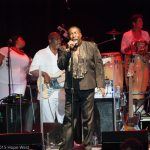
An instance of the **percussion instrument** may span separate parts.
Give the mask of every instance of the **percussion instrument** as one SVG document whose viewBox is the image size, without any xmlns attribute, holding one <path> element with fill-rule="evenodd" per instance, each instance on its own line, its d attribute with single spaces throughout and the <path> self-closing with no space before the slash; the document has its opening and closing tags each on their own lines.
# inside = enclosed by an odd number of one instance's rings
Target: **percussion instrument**
<svg viewBox="0 0 150 150">
<path fill-rule="evenodd" d="M 138 40 L 140 41 L 133 42 L 134 48 L 135 46 L 136 53 L 141 55 L 145 55 L 148 50 L 148 43 L 146 41 Z"/>
<path fill-rule="evenodd" d="M 135 99 L 139 100 L 140 99 L 144 99 L 144 96 L 146 92 L 148 86 L 149 80 L 149 69 L 148 60 L 146 56 L 141 55 L 137 54 L 133 54 L 132 56 L 130 55 L 126 55 L 125 58 L 125 75 L 129 70 L 127 72 L 128 66 L 131 62 L 132 60 L 133 64 L 132 71 L 133 72 L 132 83 L 132 88 L 131 90 L 132 94 L 132 98 Z M 129 86 L 128 79 L 127 75 L 126 77 L 126 82 L 127 86 Z"/>
<path fill-rule="evenodd" d="M 102 59 L 103 60 L 107 58 L 111 59 L 110 60 L 110 61 L 104 64 L 104 71 L 105 79 L 108 80 L 113 80 L 114 87 L 120 86 L 121 91 L 123 88 L 123 72 L 122 57 L 120 53 L 118 52 L 112 52 L 110 53 L 101 53 Z"/>
</svg>

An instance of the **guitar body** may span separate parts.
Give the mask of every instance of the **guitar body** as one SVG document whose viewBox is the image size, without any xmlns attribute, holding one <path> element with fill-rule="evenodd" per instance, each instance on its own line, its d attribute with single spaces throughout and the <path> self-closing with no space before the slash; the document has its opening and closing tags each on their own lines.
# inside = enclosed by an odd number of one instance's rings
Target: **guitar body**
<svg viewBox="0 0 150 150">
<path fill-rule="evenodd" d="M 39 92 L 41 98 L 44 99 L 48 99 L 52 93 L 53 92 L 53 88 L 49 86 L 51 85 L 50 84 L 46 84 L 44 83 L 44 79 L 45 78 L 42 77 L 38 78 L 37 83 L 38 92 Z"/>
<path fill-rule="evenodd" d="M 38 93 L 39 92 L 41 98 L 44 99 L 48 99 L 52 94 L 55 90 L 59 90 L 59 89 L 63 88 L 60 84 L 64 82 L 65 80 L 65 72 L 60 72 L 62 73 L 58 75 L 57 73 L 57 77 L 52 77 L 50 83 L 46 84 L 44 83 L 44 79 L 41 75 L 38 79 L 37 82 Z"/>
</svg>

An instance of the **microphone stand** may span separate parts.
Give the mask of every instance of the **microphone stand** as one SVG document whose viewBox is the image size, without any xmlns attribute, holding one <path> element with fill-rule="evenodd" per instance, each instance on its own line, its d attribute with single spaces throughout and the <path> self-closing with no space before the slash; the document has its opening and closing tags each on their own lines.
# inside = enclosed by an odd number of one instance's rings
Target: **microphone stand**
<svg viewBox="0 0 150 150">
<path fill-rule="evenodd" d="M 73 108 L 74 100 L 74 92 L 73 79 L 73 50 L 71 50 L 71 100 L 72 98 L 71 103 L 71 121 L 72 135 L 72 150 L 74 146 L 74 137 L 73 139 L 74 135 L 74 106 Z"/>
<path fill-rule="evenodd" d="M 8 102 L 8 106 L 10 101 L 11 103 L 16 105 L 15 106 L 16 109 L 14 110 L 12 109 L 14 109 L 11 105 L 10 109 L 11 115 L 10 113 L 11 117 L 11 121 L 12 125 L 14 123 L 14 119 L 16 119 L 17 117 L 16 115 L 16 118 L 14 118 L 14 114 L 13 116 L 14 111 L 17 112 L 17 103 L 15 104 L 16 100 L 16 96 L 15 99 L 12 95 L 11 97 L 11 59 L 10 54 L 11 48 L 10 50 L 10 45 L 8 45 L 8 52 L 7 56 L 8 60 L 8 84 L 9 94 L 7 98 Z M 22 134 L 22 104 L 21 95 L 19 95 L 19 108 L 20 122 L 20 131 Z M 8 129 L 9 131 L 8 126 L 8 116 L 7 119 L 7 133 L 9 132 Z M 5 113 L 9 115 L 8 112 L 7 108 L 6 110 L 7 112 Z M 13 82 L 12 83 L 13 85 Z"/>
<path fill-rule="evenodd" d="M 11 94 L 11 90 L 10 79 L 10 67 L 11 69 L 10 60 L 11 62 L 10 57 L 10 46 L 8 46 L 8 57 L 7 55 L 8 61 L 8 82 L 9 96 L 8 96 L 9 98 Z"/>
<path fill-rule="evenodd" d="M 11 62 L 10 57 L 10 47 L 8 44 L 8 51 L 7 55 L 8 61 L 8 90 L 9 94 L 7 98 L 6 103 L 8 101 L 9 103 L 9 101 L 11 94 L 11 89 L 10 80 L 11 82 L 10 75 L 10 69 L 11 67 L 10 60 Z M 9 131 L 8 125 L 9 127 L 8 123 L 9 119 L 8 121 L 8 117 L 6 117 L 6 124 L 7 128 L 6 126 L 7 130 L 7 134 Z M 11 123 L 13 123 L 13 113 L 11 113 L 10 116 Z M 9 115 L 8 112 L 8 104 L 6 106 L 6 114 Z M 12 109 L 12 108 L 10 108 L 11 110 L 9 111 L 13 112 Z"/>
</svg>

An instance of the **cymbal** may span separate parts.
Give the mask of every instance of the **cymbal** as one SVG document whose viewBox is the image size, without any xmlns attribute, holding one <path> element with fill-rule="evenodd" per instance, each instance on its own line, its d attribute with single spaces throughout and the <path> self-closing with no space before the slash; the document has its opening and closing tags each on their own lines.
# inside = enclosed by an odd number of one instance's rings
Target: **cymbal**
<svg viewBox="0 0 150 150">
<path fill-rule="evenodd" d="M 112 31 L 106 32 L 106 34 L 113 35 L 117 35 L 122 34 L 115 29 L 110 30 Z"/>
</svg>

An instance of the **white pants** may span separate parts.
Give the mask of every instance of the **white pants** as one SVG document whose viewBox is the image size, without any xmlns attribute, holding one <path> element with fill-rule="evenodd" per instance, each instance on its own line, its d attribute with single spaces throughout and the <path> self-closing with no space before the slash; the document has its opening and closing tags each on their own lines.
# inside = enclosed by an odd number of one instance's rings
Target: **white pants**
<svg viewBox="0 0 150 150">
<path fill-rule="evenodd" d="M 52 95 L 49 99 L 45 99 L 40 101 L 41 121 L 44 122 L 54 123 L 56 119 L 57 116 L 57 118 L 58 122 L 62 124 L 63 122 L 65 111 L 65 93 L 64 89 L 62 89 L 60 90 L 55 92 L 58 92 L 54 94 L 58 94 L 58 98 L 56 98 L 56 97 Z"/>
</svg>

